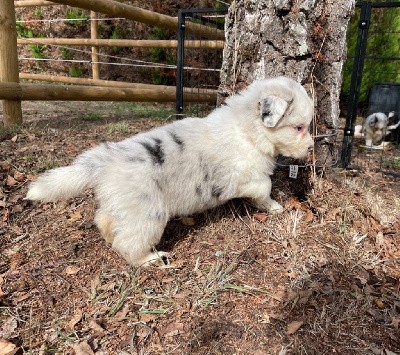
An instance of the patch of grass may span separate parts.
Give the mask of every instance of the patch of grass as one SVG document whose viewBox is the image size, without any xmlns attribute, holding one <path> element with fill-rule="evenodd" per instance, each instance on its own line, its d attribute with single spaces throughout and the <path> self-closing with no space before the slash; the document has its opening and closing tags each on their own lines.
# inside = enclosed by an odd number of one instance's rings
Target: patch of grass
<svg viewBox="0 0 400 355">
<path fill-rule="evenodd" d="M 73 52 L 67 48 L 63 48 L 62 47 L 61 52 L 62 59 L 67 60 L 72 60 L 73 58 Z"/>
<path fill-rule="evenodd" d="M 44 46 L 40 44 L 34 43 L 32 44 L 29 45 L 29 46 L 31 53 L 34 58 L 41 59 L 45 58 L 44 50 Z"/>
<path fill-rule="evenodd" d="M 23 38 L 30 38 L 34 37 L 34 33 L 33 30 L 26 27 L 25 26 L 23 23 L 16 23 L 17 35 L 18 37 Z"/>
<path fill-rule="evenodd" d="M 81 77 L 82 75 L 82 71 L 80 67 L 76 66 L 71 66 L 69 69 L 69 75 L 72 77 Z"/>
<path fill-rule="evenodd" d="M 83 121 L 97 121 L 101 119 L 101 116 L 96 112 L 89 112 L 84 114 L 79 118 Z"/>
<path fill-rule="evenodd" d="M 382 167 L 385 169 L 396 169 L 396 170 L 400 169 L 400 158 L 393 157 L 395 158 L 391 159 L 383 159 L 382 163 Z"/>
<path fill-rule="evenodd" d="M 149 118 L 162 119 L 166 119 L 175 114 L 175 110 L 173 106 L 161 105 L 155 105 L 152 103 L 147 103 L 125 102 L 119 103 L 114 103 L 115 111 L 124 112 L 128 111 L 131 112 L 134 118 Z"/>
<path fill-rule="evenodd" d="M 86 23 L 87 19 L 88 21 L 88 16 L 86 12 L 80 9 L 74 8 L 73 8 L 66 10 L 65 17 L 68 20 L 64 23 L 74 26 L 81 26 Z"/>
<path fill-rule="evenodd" d="M 41 19 L 42 17 L 42 12 L 40 7 L 36 7 L 34 11 L 34 16 L 37 18 Z"/>
<path fill-rule="evenodd" d="M 122 39 L 123 37 L 123 32 L 122 28 L 118 25 L 115 25 L 115 26 L 112 31 L 111 38 L 112 39 Z M 114 53 L 119 53 L 122 49 L 122 48 L 117 46 L 113 46 L 112 49 Z"/>
<path fill-rule="evenodd" d="M 119 123 L 111 124 L 108 129 L 108 133 L 110 134 L 117 133 L 129 133 L 130 129 L 129 125 L 125 122 L 121 122 Z"/>
<path fill-rule="evenodd" d="M 57 159 L 50 157 L 42 157 L 40 158 L 39 158 L 38 162 L 35 168 L 35 172 L 36 174 L 41 173 L 48 170 L 55 168 L 59 166 L 59 163 Z"/>
</svg>

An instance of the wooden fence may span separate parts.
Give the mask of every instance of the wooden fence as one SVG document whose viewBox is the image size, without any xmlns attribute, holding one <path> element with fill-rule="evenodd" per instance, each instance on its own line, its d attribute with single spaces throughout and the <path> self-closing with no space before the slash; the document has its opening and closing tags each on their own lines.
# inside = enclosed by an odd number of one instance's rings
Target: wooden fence
<svg viewBox="0 0 400 355">
<path fill-rule="evenodd" d="M 176 98 L 176 87 L 100 80 L 98 46 L 107 46 L 177 48 L 177 41 L 171 40 L 146 40 L 98 39 L 97 13 L 101 13 L 116 17 L 120 17 L 150 25 L 155 25 L 177 31 L 178 22 L 177 18 L 138 8 L 111 0 L 55 0 L 51 1 L 41 0 L 0 0 L 0 100 L 3 100 L 3 120 L 4 126 L 22 124 L 21 100 L 65 100 L 88 101 L 130 101 L 173 102 Z M 17 38 L 16 27 L 15 8 L 33 6 L 53 6 L 62 4 L 90 10 L 91 24 L 91 38 L 85 39 L 59 38 Z M 18 64 L 17 44 L 23 45 L 32 43 L 62 45 L 91 46 L 92 79 L 74 78 L 70 77 L 38 74 L 19 73 Z M 223 49 L 225 32 L 196 23 L 190 23 L 185 30 L 202 35 L 211 40 L 199 40 L 185 41 L 185 48 Z M 211 102 L 216 100 L 216 91 L 207 89 L 195 94 L 188 92 L 185 98 L 188 102 Z M 37 80 L 74 85 L 37 84 L 20 83 L 19 79 Z"/>
</svg>

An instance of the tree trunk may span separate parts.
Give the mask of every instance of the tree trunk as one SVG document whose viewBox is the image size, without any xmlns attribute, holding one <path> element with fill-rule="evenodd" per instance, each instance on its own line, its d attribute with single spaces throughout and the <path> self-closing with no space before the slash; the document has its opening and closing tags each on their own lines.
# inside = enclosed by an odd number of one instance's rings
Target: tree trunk
<svg viewBox="0 0 400 355">
<path fill-rule="evenodd" d="M 355 0 L 237 0 L 232 2 L 227 17 L 226 30 L 226 40 L 219 93 L 219 103 L 225 97 L 245 87 L 254 80 L 274 76 L 282 75 L 290 77 L 303 84 L 315 100 L 315 120 L 313 129 L 316 136 L 316 165 L 331 165 L 335 159 L 332 153 L 335 130 L 338 126 L 339 112 L 339 98 L 342 80 L 342 69 L 346 54 L 346 34 L 349 21 L 354 10 Z"/>
</svg>

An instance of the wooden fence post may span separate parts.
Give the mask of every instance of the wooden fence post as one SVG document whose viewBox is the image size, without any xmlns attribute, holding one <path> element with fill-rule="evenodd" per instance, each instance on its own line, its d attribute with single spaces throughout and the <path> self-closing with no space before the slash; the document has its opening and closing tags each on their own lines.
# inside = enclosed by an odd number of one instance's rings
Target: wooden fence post
<svg viewBox="0 0 400 355">
<path fill-rule="evenodd" d="M 98 61 L 99 61 L 98 51 L 98 47 L 92 45 L 91 49 L 92 53 L 91 57 L 92 63 L 92 78 L 96 80 L 101 78 L 100 77 L 100 70 Z M 98 39 L 98 28 L 97 13 L 93 11 L 90 11 L 91 27 L 91 39 L 94 40 Z"/>
<path fill-rule="evenodd" d="M 14 0 L 1 0 L 0 3 L 0 82 L 10 82 L 19 83 L 19 72 L 17 48 L 17 40 L 15 14 Z M 21 100 L 3 100 L 3 122 L 4 126 L 8 126 L 17 125 L 22 123 L 22 115 Z"/>
</svg>

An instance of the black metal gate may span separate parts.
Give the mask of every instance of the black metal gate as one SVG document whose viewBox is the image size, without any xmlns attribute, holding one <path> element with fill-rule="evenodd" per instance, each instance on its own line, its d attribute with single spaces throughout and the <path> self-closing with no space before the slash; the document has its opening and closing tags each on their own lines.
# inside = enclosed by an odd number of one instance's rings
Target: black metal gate
<svg viewBox="0 0 400 355">
<path fill-rule="evenodd" d="M 179 117 L 190 115 L 201 117 L 209 113 L 215 106 L 216 102 L 209 104 L 202 103 L 188 104 L 185 99 L 186 94 L 189 93 L 193 95 L 205 93 L 212 93 L 216 99 L 216 91 L 220 82 L 220 70 L 222 65 L 223 41 L 212 40 L 211 41 L 203 36 L 186 31 L 187 23 L 189 21 L 205 25 L 216 30 L 224 30 L 225 16 L 228 10 L 227 8 L 206 8 L 204 9 L 183 9 L 178 11 L 178 39 L 177 62 L 176 85 L 176 110 Z M 196 41 L 200 45 L 195 47 L 186 47 L 184 42 L 189 40 Z M 216 45 L 212 45 L 212 43 L 214 41 Z"/>
<path fill-rule="evenodd" d="M 341 162 L 343 167 L 347 168 L 356 167 L 365 167 L 361 159 L 358 164 L 354 164 L 353 159 L 361 153 L 370 160 L 380 161 L 379 170 L 400 173 L 399 146 L 393 145 L 390 159 L 384 150 L 378 152 L 371 149 L 360 148 L 355 146 L 354 134 L 357 120 L 361 116 L 365 117 L 368 111 L 364 100 L 364 109 L 360 108 L 360 94 L 365 96 L 365 92 L 370 93 L 371 88 L 376 84 L 396 87 L 400 78 L 400 20 L 399 16 L 400 2 L 358 2 L 356 5 L 359 12 L 358 32 L 353 64 L 351 80 L 348 98 L 348 106 L 341 152 Z M 379 48 L 385 48 L 384 40 L 391 40 L 391 46 L 387 50 L 377 49 L 376 43 L 380 41 Z M 382 25 L 382 20 L 388 21 L 388 17 L 393 20 L 389 21 L 394 26 L 390 28 Z M 391 70 L 387 70 L 389 61 Z M 397 46 L 393 45 L 397 40 Z"/>
</svg>

